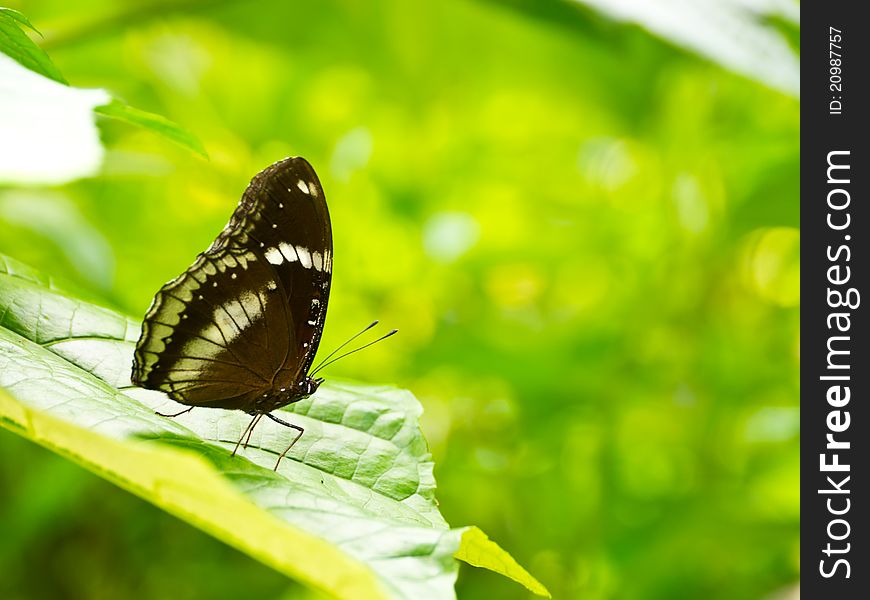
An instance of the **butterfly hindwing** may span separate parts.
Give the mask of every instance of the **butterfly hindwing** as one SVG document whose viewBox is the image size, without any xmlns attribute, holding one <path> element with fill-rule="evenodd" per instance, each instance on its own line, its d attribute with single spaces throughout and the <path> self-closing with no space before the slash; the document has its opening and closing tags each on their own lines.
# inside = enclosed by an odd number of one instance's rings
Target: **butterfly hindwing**
<svg viewBox="0 0 870 600">
<path fill-rule="evenodd" d="M 323 193 L 314 171 L 303 158 L 291 158 L 272 165 L 254 178 L 225 229 L 191 267 L 159 291 L 144 320 L 142 333 L 135 353 L 133 381 L 144 387 L 163 390 L 176 400 L 189 405 L 247 409 L 262 395 L 290 385 L 306 375 L 316 352 L 324 322 L 331 278 L 332 252 L 331 227 Z"/>
<path fill-rule="evenodd" d="M 136 350 L 133 380 L 143 386 L 166 391 L 173 398 L 186 404 L 232 407 L 225 404 L 242 404 L 269 389 L 274 375 L 282 366 L 292 341 L 285 333 L 289 328 L 289 316 L 268 264 L 253 253 L 239 254 L 223 251 L 214 255 L 201 255 L 187 271 L 159 291 L 143 323 L 143 332 Z"/>
</svg>

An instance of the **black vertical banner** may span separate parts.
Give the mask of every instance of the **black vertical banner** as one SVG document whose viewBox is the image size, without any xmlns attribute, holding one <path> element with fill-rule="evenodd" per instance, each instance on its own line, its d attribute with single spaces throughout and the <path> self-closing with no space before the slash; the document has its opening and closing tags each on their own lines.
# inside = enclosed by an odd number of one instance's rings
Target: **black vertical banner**
<svg viewBox="0 0 870 600">
<path fill-rule="evenodd" d="M 801 288 L 801 442 L 801 591 L 805 598 L 867 599 L 870 588 L 870 532 L 867 527 L 870 510 L 870 411 L 867 407 L 870 377 L 866 349 L 870 340 L 865 307 L 869 266 L 866 237 L 870 236 L 868 134 L 863 114 L 870 109 L 867 80 L 870 63 L 870 35 L 863 14 L 864 3 L 843 1 L 802 3 L 801 77 L 802 87 L 801 126 Z"/>
</svg>

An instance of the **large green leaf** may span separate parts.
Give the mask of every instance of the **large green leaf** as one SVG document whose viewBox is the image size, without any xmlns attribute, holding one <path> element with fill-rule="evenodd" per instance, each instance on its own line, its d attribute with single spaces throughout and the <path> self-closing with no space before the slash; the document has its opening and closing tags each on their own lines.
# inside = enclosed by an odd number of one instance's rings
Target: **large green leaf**
<svg viewBox="0 0 870 600">
<path fill-rule="evenodd" d="M 128 382 L 133 346 L 139 330 L 139 323 L 64 293 L 51 280 L 12 260 L 0 255 L 0 421 L 2 425 L 65 456 L 296 579 L 342 598 L 452 598 L 458 559 L 502 573 L 544 596 L 548 592 L 507 554 L 475 527 L 450 529 L 436 507 L 431 459 L 417 421 L 422 409 L 411 393 L 391 388 L 332 383 L 322 387 L 315 396 L 286 409 L 288 419 L 305 427 L 305 433 L 275 473 L 271 466 L 288 441 L 288 431 L 267 421 L 257 427 L 250 447 L 234 458 L 229 455 L 246 422 L 246 414 L 200 408 L 175 420 L 155 416 L 155 409 L 172 410 L 174 404 L 161 394 L 132 387 Z"/>
</svg>

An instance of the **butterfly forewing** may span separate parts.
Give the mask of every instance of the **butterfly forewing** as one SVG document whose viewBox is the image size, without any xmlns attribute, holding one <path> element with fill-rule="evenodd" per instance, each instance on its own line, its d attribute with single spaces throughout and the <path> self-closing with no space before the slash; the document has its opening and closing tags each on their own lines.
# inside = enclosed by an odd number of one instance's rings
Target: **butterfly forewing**
<svg viewBox="0 0 870 600">
<path fill-rule="evenodd" d="M 323 190 L 313 168 L 303 159 L 298 158 L 280 162 L 264 170 L 253 179 L 228 225 L 212 246 L 225 246 L 241 249 L 256 248 L 274 268 L 287 296 L 293 319 L 292 323 L 296 354 L 284 369 L 298 368 L 293 377 L 304 374 L 310 366 L 320 339 L 328 301 L 332 264 L 332 236 L 330 220 Z"/>
<path fill-rule="evenodd" d="M 323 328 L 331 280 L 332 250 L 331 226 L 323 192 L 314 171 L 303 158 L 290 158 L 270 166 L 254 178 L 228 224 L 208 250 L 199 256 L 192 266 L 158 292 L 144 320 L 142 334 L 136 349 L 132 380 L 143 387 L 164 390 L 173 398 L 188 405 L 248 409 L 256 399 L 272 391 L 290 386 L 305 376 L 313 360 Z"/>
</svg>

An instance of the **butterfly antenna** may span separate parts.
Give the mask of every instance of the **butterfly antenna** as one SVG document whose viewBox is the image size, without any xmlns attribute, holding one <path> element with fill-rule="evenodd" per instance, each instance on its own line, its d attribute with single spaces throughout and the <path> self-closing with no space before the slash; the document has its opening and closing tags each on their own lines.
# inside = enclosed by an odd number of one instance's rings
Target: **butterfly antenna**
<svg viewBox="0 0 870 600">
<path fill-rule="evenodd" d="M 375 320 L 359 332 L 350 338 L 339 346 L 329 354 L 322 360 L 318 364 L 311 373 L 311 375 L 322 367 L 327 360 L 328 360 L 343 348 L 351 342 L 367 331 L 372 328 L 379 323 L 379 320 Z"/>
<path fill-rule="evenodd" d="M 394 329 L 381 337 L 373 341 L 330 360 L 321 363 L 314 371 L 309 374 L 309 377 L 313 377 L 318 371 L 339 360 L 377 343 L 397 333 L 399 329 Z"/>
</svg>

